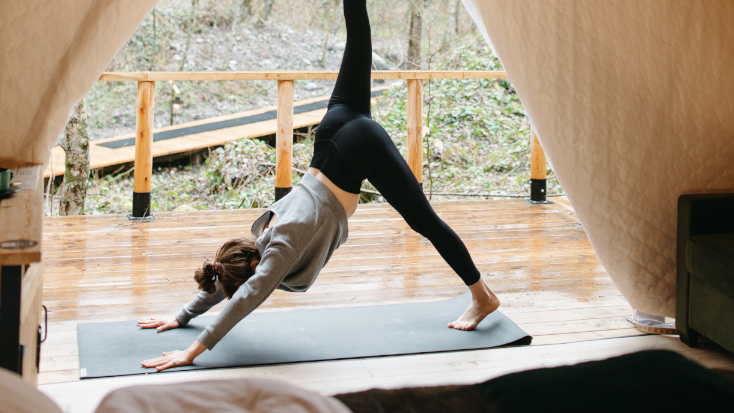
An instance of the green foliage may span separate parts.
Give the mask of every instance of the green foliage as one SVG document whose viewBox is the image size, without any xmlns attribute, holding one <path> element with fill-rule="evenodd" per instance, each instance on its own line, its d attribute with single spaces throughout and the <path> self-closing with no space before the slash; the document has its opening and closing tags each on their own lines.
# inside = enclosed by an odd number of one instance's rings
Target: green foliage
<svg viewBox="0 0 734 413">
<path fill-rule="evenodd" d="M 431 189 L 430 168 L 433 192 L 510 194 L 527 195 L 529 191 L 529 141 L 530 125 L 521 103 L 511 84 L 505 80 L 439 80 L 424 83 L 424 124 L 428 132 L 425 141 L 424 189 Z M 198 167 L 164 168 L 153 172 L 153 212 L 262 207 L 267 207 L 273 203 L 275 150 L 260 140 L 243 138 L 211 151 L 204 165 Z M 132 175 L 92 178 L 87 204 L 89 213 L 128 213 L 131 209 Z M 373 118 L 385 128 L 403 155 L 406 153 L 407 91 L 404 84 L 390 89 L 373 107 Z M 448 70 L 500 70 L 499 62 L 479 36 L 464 40 L 437 62 L 436 68 Z M 313 150 L 313 134 L 310 130 L 293 148 L 294 168 L 304 171 L 308 168 Z M 549 194 L 559 193 L 562 189 L 549 169 L 548 184 Z M 383 198 L 364 192 L 360 202 L 380 202 Z M 302 175 L 294 171 L 294 185 Z M 452 199 L 452 196 L 434 196 L 434 199 Z M 375 190 L 365 182 L 363 189 Z"/>
<path fill-rule="evenodd" d="M 424 148 L 424 188 L 429 189 L 433 178 L 433 192 L 489 193 L 498 195 L 515 194 L 524 194 L 528 193 L 529 167 L 530 125 L 523 107 L 510 83 L 505 80 L 482 79 L 478 80 L 438 80 L 426 81 L 423 88 L 424 102 L 424 124 L 427 131 Z M 407 87 L 403 85 L 391 89 L 383 98 L 378 100 L 373 109 L 373 118 L 385 128 L 404 156 L 406 152 Z M 436 70 L 502 70 L 499 61 L 479 36 L 473 36 L 463 42 L 437 63 Z M 560 187 L 549 169 L 549 194 L 560 192 Z"/>
</svg>

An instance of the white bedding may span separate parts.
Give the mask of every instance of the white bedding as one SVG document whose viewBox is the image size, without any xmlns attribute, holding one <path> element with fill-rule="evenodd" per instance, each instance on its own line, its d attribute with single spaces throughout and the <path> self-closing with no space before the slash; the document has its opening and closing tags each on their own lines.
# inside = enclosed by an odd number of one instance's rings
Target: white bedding
<svg viewBox="0 0 734 413">
<path fill-rule="evenodd" d="M 110 392 L 102 401 L 96 411 L 98 413 L 210 413 L 351 413 L 351 411 L 338 400 L 276 380 L 264 379 L 232 379 L 224 380 L 195 381 L 171 384 L 127 387 Z M 16 374 L 0 368 L 0 413 L 62 413 L 61 409 L 47 396 L 23 380 Z"/>
<path fill-rule="evenodd" d="M 35 387 L 24 381 L 16 374 L 2 368 L 0 368 L 0 413 L 62 413 L 62 411 L 50 398 L 36 389 Z"/>
<path fill-rule="evenodd" d="M 234 379 L 230 380 L 215 380 L 159 385 L 129 387 L 113 391 L 104 398 L 96 412 L 101 413 L 142 413 L 165 412 L 258 413 L 350 413 L 349 409 L 338 400 L 276 380 L 262 379 Z"/>
<path fill-rule="evenodd" d="M 734 20 L 734 1 L 726 0 L 463 0 L 482 32 L 486 33 L 521 98 L 548 158 L 599 257 L 615 283 L 634 308 L 647 313 L 673 317 L 675 313 L 675 249 L 677 198 L 683 193 L 734 192 Z"/>
</svg>

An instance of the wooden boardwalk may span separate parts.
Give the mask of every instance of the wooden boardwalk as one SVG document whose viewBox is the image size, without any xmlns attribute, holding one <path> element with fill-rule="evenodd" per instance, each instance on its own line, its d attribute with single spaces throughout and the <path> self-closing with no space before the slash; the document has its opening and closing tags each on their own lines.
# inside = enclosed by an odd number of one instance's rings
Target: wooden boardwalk
<svg viewBox="0 0 734 413">
<path fill-rule="evenodd" d="M 276 118 L 256 121 L 258 117 L 266 117 L 276 110 L 276 105 L 253 110 L 154 129 L 154 141 L 152 145 L 152 154 L 154 158 L 175 154 L 189 152 L 216 146 L 244 137 L 256 138 L 275 134 L 277 127 Z M 135 157 L 134 133 L 90 141 L 90 168 L 95 169 L 133 162 Z M 293 114 L 293 129 L 299 129 L 319 124 L 326 111 L 325 107 Z M 65 170 L 65 154 L 61 146 L 55 146 L 52 150 L 51 158 L 44 175 L 46 177 L 63 175 Z M 294 102 L 295 109 L 309 109 L 329 99 L 329 95 Z M 235 121 L 242 118 L 248 118 L 255 121 L 250 123 L 198 132 L 197 129 L 211 129 L 212 125 Z M 371 89 L 373 93 L 386 90 L 389 85 Z M 157 139 L 164 134 L 182 135 L 171 138 Z M 192 131 L 183 135 L 178 131 Z"/>
<path fill-rule="evenodd" d="M 477 382 L 512 371 L 596 359 L 649 348 L 668 348 L 715 367 L 734 367 L 734 358 L 708 342 L 699 349 L 688 349 L 675 337 L 645 336 L 626 320 L 632 311 L 602 267 L 576 217 L 563 198 L 551 205 L 533 205 L 520 200 L 438 202 L 433 205 L 442 218 L 463 238 L 485 280 L 503 301 L 500 310 L 534 337 L 533 346 L 434 354 L 189 372 L 79 381 L 76 323 L 127 320 L 139 317 L 174 315 L 197 291 L 192 272 L 228 238 L 249 234 L 250 225 L 262 210 L 203 211 L 159 214 L 153 222 L 130 222 L 123 216 L 50 217 L 44 220 L 45 259 L 44 302 L 49 310 L 49 338 L 42 348 L 40 388 L 69 411 L 91 411 L 106 391 L 126 385 L 245 376 L 279 378 L 329 394 L 368 388 Z M 350 220 L 350 240 L 336 252 L 311 289 L 303 295 L 276 291 L 258 311 L 285 311 L 295 308 L 338 307 L 435 300 L 459 295 L 467 290 L 426 239 L 413 232 L 389 205 L 363 205 Z"/>
</svg>

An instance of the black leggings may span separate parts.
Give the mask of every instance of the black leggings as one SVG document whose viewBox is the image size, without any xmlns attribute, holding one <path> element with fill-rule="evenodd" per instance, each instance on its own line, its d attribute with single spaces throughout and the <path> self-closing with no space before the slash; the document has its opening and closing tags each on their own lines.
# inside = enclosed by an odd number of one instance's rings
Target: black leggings
<svg viewBox="0 0 734 413">
<path fill-rule="evenodd" d="M 372 56 L 371 33 L 365 0 L 344 0 L 344 12 L 347 30 L 347 42 L 338 78 L 325 115 L 316 132 L 313 158 L 310 166 L 318 169 L 340 188 L 350 193 L 359 194 L 362 181 L 366 179 L 378 190 L 388 203 L 398 211 L 412 229 L 430 240 L 443 258 L 468 286 L 480 280 L 480 274 L 475 266 L 467 249 L 456 233 L 438 217 L 427 200 L 418 181 L 386 132 L 378 123 L 371 119 L 370 108 L 370 92 Z"/>
</svg>

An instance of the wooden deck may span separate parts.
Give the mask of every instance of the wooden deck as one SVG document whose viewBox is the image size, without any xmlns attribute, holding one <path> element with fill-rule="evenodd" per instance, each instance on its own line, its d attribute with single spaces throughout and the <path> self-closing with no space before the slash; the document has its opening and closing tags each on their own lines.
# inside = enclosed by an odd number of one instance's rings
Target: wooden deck
<svg viewBox="0 0 734 413">
<path fill-rule="evenodd" d="M 534 337 L 533 346 L 448 353 L 189 372 L 79 381 L 76 324 L 175 314 L 197 291 L 192 272 L 228 238 L 245 235 L 261 210 L 214 211 L 158 214 L 153 222 L 132 222 L 121 216 L 52 217 L 44 220 L 45 269 L 43 297 L 49 312 L 49 337 L 42 349 L 40 388 L 69 411 L 91 411 L 106 391 L 128 385 L 245 376 L 279 378 L 329 394 L 368 388 L 477 382 L 512 371 L 597 359 L 648 348 L 665 348 L 678 351 L 707 365 L 734 369 L 734 358 L 711 343 L 704 343 L 700 349 L 688 349 L 675 337 L 645 336 L 626 320 L 632 311 L 604 270 L 570 207 L 563 198 L 551 205 L 534 205 L 518 200 L 439 202 L 433 206 L 445 221 L 463 238 L 486 282 L 502 299 L 501 311 Z M 428 241 L 411 231 L 399 215 L 387 205 L 364 205 L 350 220 L 350 241 L 337 251 L 308 293 L 296 294 L 276 291 L 258 311 L 286 311 L 294 308 L 335 307 L 438 300 L 466 292 L 461 280 L 446 265 Z"/>
<path fill-rule="evenodd" d="M 152 144 L 152 154 L 154 158 L 181 153 L 185 153 L 216 146 L 245 137 L 256 138 L 275 134 L 277 127 L 277 119 L 269 119 L 235 126 L 188 134 L 163 140 L 155 140 Z M 96 140 L 90 142 L 90 168 L 95 169 L 133 162 L 135 157 L 135 145 L 128 145 L 117 148 L 104 146 L 113 142 L 135 139 L 135 132 L 123 135 Z M 154 129 L 153 133 L 172 132 L 195 127 L 260 115 L 277 110 L 276 106 L 262 108 Z M 293 114 L 293 129 L 299 129 L 319 124 L 326 112 L 324 108 Z M 51 158 L 43 177 L 63 175 L 65 170 L 65 153 L 60 146 L 55 146 L 52 150 Z M 331 96 L 321 96 L 294 102 L 295 107 L 305 106 L 327 100 Z M 386 90 L 390 86 L 383 86 L 371 89 L 374 92 Z"/>
</svg>

